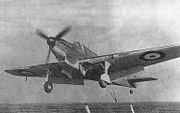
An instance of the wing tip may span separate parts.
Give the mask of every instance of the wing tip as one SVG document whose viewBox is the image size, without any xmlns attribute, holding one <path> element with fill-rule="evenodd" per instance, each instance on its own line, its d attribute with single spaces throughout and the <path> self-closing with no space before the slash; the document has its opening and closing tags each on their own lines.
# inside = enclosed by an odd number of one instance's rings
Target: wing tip
<svg viewBox="0 0 180 113">
<path fill-rule="evenodd" d="M 6 73 L 14 75 L 13 71 L 14 72 L 15 71 L 8 69 L 3 71 L 7 72 Z"/>
<path fill-rule="evenodd" d="M 152 78 L 152 80 L 158 80 L 158 78 Z"/>
<path fill-rule="evenodd" d="M 3 70 L 7 73 L 10 73 L 12 71 L 10 70 Z"/>
</svg>

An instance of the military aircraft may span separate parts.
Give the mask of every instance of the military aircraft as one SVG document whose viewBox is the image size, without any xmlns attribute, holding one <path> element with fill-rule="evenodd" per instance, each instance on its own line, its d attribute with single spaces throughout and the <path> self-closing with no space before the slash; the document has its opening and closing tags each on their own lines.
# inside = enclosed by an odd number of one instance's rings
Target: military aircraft
<svg viewBox="0 0 180 113">
<path fill-rule="evenodd" d="M 37 65 L 22 67 L 11 69 L 5 70 L 5 72 L 18 76 L 31 77 L 43 77 L 47 79 L 44 85 L 44 89 L 46 93 L 50 93 L 53 88 L 53 84 L 63 84 L 80 85 L 84 85 L 84 80 L 93 80 L 98 82 L 101 88 L 106 88 L 107 85 L 115 85 L 122 86 L 130 88 L 130 94 L 133 94 L 132 88 L 136 88 L 136 83 L 139 82 L 157 80 L 157 78 L 149 77 L 141 77 L 136 75 L 140 72 L 144 71 L 144 67 L 159 63 L 180 57 L 180 45 L 168 46 L 154 48 L 150 48 L 125 52 L 115 53 L 116 54 L 103 55 L 99 56 L 87 47 L 79 42 L 78 41 L 71 43 L 61 38 L 69 32 L 72 27 L 71 26 L 67 26 L 60 32 L 54 37 L 50 37 L 41 31 L 37 29 L 37 35 L 46 40 L 49 48 L 45 63 Z M 50 55 L 51 51 L 55 56 L 58 62 L 49 63 Z"/>
</svg>

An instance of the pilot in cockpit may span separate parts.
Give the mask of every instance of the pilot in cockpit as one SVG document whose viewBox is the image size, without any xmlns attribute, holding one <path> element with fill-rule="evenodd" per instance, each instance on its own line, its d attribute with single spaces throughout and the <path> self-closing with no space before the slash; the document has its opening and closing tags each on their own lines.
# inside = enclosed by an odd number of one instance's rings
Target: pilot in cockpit
<svg viewBox="0 0 180 113">
<path fill-rule="evenodd" d="M 81 47 L 81 45 L 79 41 L 76 41 L 72 44 L 77 47 Z"/>
<path fill-rule="evenodd" d="M 84 47 L 84 45 L 80 44 L 80 42 L 79 41 L 75 41 L 73 44 L 76 49 L 82 52 L 85 52 Z"/>
</svg>

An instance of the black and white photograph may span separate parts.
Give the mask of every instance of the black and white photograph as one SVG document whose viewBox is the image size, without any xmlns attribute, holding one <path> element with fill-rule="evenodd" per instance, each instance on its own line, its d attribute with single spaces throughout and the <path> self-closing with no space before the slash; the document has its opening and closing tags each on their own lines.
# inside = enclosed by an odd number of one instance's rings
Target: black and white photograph
<svg viewBox="0 0 180 113">
<path fill-rule="evenodd" d="M 0 0 L 0 113 L 180 113 L 180 0 Z"/>
</svg>

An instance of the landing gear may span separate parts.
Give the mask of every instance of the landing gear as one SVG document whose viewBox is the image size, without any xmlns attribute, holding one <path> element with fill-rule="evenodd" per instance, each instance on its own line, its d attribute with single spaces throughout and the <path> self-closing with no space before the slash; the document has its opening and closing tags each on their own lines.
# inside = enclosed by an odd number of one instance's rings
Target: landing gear
<svg viewBox="0 0 180 113">
<path fill-rule="evenodd" d="M 107 84 L 108 85 L 106 81 L 100 79 L 98 82 L 100 87 L 102 88 L 106 88 Z"/>
<path fill-rule="evenodd" d="M 50 93 L 51 92 L 53 88 L 53 84 L 51 82 L 47 81 L 46 81 L 44 85 L 44 90 L 46 93 Z"/>
<path fill-rule="evenodd" d="M 130 94 L 133 94 L 133 90 L 131 88 L 130 90 Z"/>
</svg>

